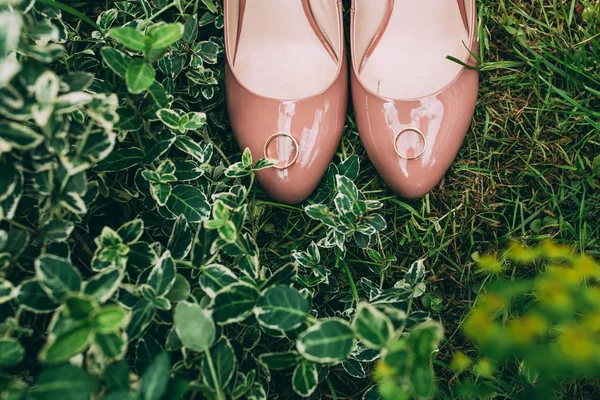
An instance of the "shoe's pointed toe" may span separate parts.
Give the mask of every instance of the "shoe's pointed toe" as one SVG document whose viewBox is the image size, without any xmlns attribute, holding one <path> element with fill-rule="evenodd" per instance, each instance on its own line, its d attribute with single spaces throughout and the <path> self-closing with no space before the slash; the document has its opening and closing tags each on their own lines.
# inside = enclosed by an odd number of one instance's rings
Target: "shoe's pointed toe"
<svg viewBox="0 0 600 400">
<path fill-rule="evenodd" d="M 257 180 L 273 199 L 283 203 L 296 204 L 307 198 L 316 188 L 327 169 L 339 144 L 344 126 L 348 100 L 348 74 L 344 43 L 342 0 L 308 0 L 283 2 L 279 0 L 224 0 L 227 63 L 225 84 L 227 105 L 233 133 L 241 149 L 250 149 L 254 162 L 265 157 L 276 162 L 275 166 L 257 172 Z"/>
<path fill-rule="evenodd" d="M 478 71 L 447 59 L 449 54 L 466 64 L 477 64 L 471 54 L 478 49 L 476 0 L 425 0 L 417 2 L 406 0 L 353 0 L 351 19 L 352 59 L 352 93 L 357 127 L 370 159 L 386 183 L 401 196 L 408 198 L 419 198 L 431 191 L 441 180 L 458 154 L 470 125 L 477 101 L 479 77 Z"/>
<path fill-rule="evenodd" d="M 335 83 L 322 93 L 316 96 L 304 99 L 287 101 L 260 97 L 253 94 L 240 85 L 228 69 L 227 101 L 234 135 L 241 149 L 249 148 L 255 161 L 263 158 L 267 158 L 276 162 L 275 166 L 257 172 L 257 178 L 260 184 L 275 201 L 290 204 L 296 204 L 302 202 L 315 190 L 330 164 L 340 141 L 344 126 L 348 100 L 347 72 L 345 60 Z"/>
<path fill-rule="evenodd" d="M 452 164 L 460 149 L 470 125 L 478 94 L 478 72 L 465 69 L 455 81 L 442 92 L 418 100 L 404 101 L 385 99 L 370 93 L 353 77 L 352 87 L 355 109 L 369 112 L 357 112 L 356 120 L 362 141 L 372 162 L 381 176 L 392 189 L 405 198 L 417 198 L 426 194 L 436 187 Z"/>
</svg>

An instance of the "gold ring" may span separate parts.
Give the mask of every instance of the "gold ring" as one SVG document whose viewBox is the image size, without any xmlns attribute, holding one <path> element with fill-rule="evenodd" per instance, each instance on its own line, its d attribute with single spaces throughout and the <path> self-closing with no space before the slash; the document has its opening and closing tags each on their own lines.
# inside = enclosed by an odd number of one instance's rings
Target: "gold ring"
<svg viewBox="0 0 600 400">
<path fill-rule="evenodd" d="M 295 153 L 294 157 L 291 162 L 283 166 L 279 166 L 275 165 L 273 167 L 279 170 L 283 170 L 288 168 L 295 164 L 298 158 L 299 154 L 299 145 L 297 140 L 291 135 L 287 133 L 279 132 L 269 137 L 265 143 L 264 148 L 264 159 L 268 159 L 267 153 L 268 147 L 273 140 L 279 137 L 287 137 L 291 139 L 294 145 L 295 149 Z"/>
<path fill-rule="evenodd" d="M 423 132 L 416 128 L 405 128 L 396 134 L 394 140 L 394 149 L 397 155 L 402 158 L 408 160 L 415 160 L 423 155 L 427 147 L 427 140 Z M 398 148 L 398 144 L 397 142 L 400 136 L 408 131 L 412 131 L 418 134 L 423 140 L 423 149 L 416 156 L 410 157 L 406 155 L 401 153 Z"/>
</svg>

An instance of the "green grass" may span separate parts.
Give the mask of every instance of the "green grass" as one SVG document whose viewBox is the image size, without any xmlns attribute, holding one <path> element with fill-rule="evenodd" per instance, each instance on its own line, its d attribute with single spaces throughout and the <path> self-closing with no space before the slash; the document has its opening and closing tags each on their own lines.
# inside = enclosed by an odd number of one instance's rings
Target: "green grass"
<svg viewBox="0 0 600 400">
<path fill-rule="evenodd" d="M 385 205 L 383 213 L 390 227 L 381 238 L 381 246 L 387 254 L 397 256 L 397 261 L 385 279 L 390 283 L 415 260 L 427 257 L 428 289 L 442 300 L 443 310 L 433 315 L 445 325 L 447 339 L 438 358 L 439 385 L 442 392 L 449 393 L 453 379 L 445 367 L 456 350 L 469 352 L 471 347 L 462 334 L 460 324 L 472 305 L 484 279 L 476 273 L 474 254 L 500 251 L 512 240 L 536 242 L 552 238 L 598 258 L 600 253 L 600 207 L 598 161 L 595 174 L 591 165 L 600 152 L 600 55 L 600 20 L 586 22 L 582 17 L 583 5 L 576 1 L 539 0 L 529 1 L 479 0 L 481 51 L 480 97 L 472 125 L 460 154 L 440 185 L 424 199 L 407 201 L 395 196 L 377 175 L 360 142 L 351 111 L 337 160 L 357 153 L 363 161 L 358 186 L 372 198 L 382 200 Z M 292 249 L 303 248 L 323 235 L 323 228 L 318 229 L 298 208 L 269 205 L 257 219 L 257 228 L 271 227 L 258 233 L 259 245 L 269 250 L 264 253 L 274 261 L 286 257 Z M 592 383 L 587 382 L 565 388 L 565 398 L 589 398 L 600 395 L 600 390 Z M 356 277 L 369 273 L 364 264 L 369 259 L 357 249 L 351 249 L 349 256 L 352 273 Z M 349 384 L 335 383 L 338 398 L 358 398 Z M 519 379 L 516 367 L 511 367 L 503 374 L 509 379 Z M 215 133 L 216 140 L 228 141 L 229 131 Z M 261 191 L 256 191 L 257 204 L 268 200 Z M 508 399 L 516 394 L 509 390 L 505 394 Z M 513 270 L 514 276 L 528 272 Z"/>
</svg>

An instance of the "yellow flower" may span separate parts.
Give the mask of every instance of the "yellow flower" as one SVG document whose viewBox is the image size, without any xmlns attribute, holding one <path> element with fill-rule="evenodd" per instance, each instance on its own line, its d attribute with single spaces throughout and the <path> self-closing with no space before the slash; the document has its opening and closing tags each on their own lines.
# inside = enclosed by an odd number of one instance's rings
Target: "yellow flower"
<svg viewBox="0 0 600 400">
<path fill-rule="evenodd" d="M 479 269 L 489 273 L 498 273 L 502 272 L 505 268 L 503 264 L 499 261 L 496 256 L 491 254 L 486 255 L 482 256 L 477 260 Z"/>
<path fill-rule="evenodd" d="M 486 294 L 479 300 L 478 307 L 481 309 L 486 311 L 490 313 L 495 313 L 501 310 L 506 307 L 506 303 L 503 297 L 495 294 Z"/>
<path fill-rule="evenodd" d="M 587 361 L 594 356 L 595 345 L 581 328 L 577 327 L 567 327 L 560 335 L 557 340 L 558 347 L 566 357 L 574 361 L 579 362 Z"/>
<path fill-rule="evenodd" d="M 375 376 L 376 380 L 385 380 L 391 378 L 393 378 L 396 374 L 396 370 L 392 367 L 386 363 L 382 361 L 381 361 L 377 363 L 375 372 Z"/>
<path fill-rule="evenodd" d="M 491 315 L 482 309 L 476 308 L 468 316 L 464 324 L 464 328 L 467 334 L 473 339 L 477 341 L 484 341 L 490 338 L 496 328 Z"/>
<path fill-rule="evenodd" d="M 541 253 L 546 257 L 550 259 L 560 259 L 562 260 L 567 259 L 571 259 L 573 251 L 571 247 L 563 245 L 560 245 L 552 241 L 548 241 L 543 244 L 540 248 Z"/>
<path fill-rule="evenodd" d="M 593 277 L 600 278 L 600 266 L 590 257 L 586 255 L 582 255 L 575 260 L 573 264 L 574 269 L 583 277 L 581 278 L 586 278 Z"/>
<path fill-rule="evenodd" d="M 516 242 L 514 242 L 505 253 L 506 258 L 512 261 L 524 264 L 529 264 L 535 261 L 538 255 L 537 250 L 528 247 Z"/>
<path fill-rule="evenodd" d="M 493 378 L 493 376 L 496 370 L 496 366 L 494 362 L 491 360 L 487 358 L 482 358 L 482 359 L 478 361 L 477 365 L 475 366 L 475 370 L 476 374 L 487 378 Z"/>
<path fill-rule="evenodd" d="M 547 328 L 547 322 L 540 316 L 536 314 L 530 314 L 532 315 L 527 315 L 520 318 L 514 319 L 509 323 L 509 334 L 511 339 L 518 344 L 525 344 L 531 342 L 537 337 L 542 336 L 545 332 Z"/>
<path fill-rule="evenodd" d="M 596 312 L 586 315 L 582 318 L 582 323 L 586 329 L 587 329 L 592 333 L 596 333 L 600 332 L 600 312 Z"/>
<path fill-rule="evenodd" d="M 537 282 L 535 292 L 537 298 L 542 304 L 557 311 L 564 312 L 572 308 L 572 300 L 573 300 L 563 284 L 558 280 L 545 278 Z"/>
<path fill-rule="evenodd" d="M 556 280 L 564 284 L 573 285 L 578 285 L 582 280 L 582 275 L 578 271 L 574 269 L 569 267 L 557 266 L 554 265 L 547 268 L 546 275 L 551 277 Z"/>
<path fill-rule="evenodd" d="M 462 352 L 458 352 L 454 354 L 453 359 L 450 365 L 450 368 L 455 371 L 455 372 L 460 373 L 468 369 L 472 362 L 472 360 Z"/>
</svg>

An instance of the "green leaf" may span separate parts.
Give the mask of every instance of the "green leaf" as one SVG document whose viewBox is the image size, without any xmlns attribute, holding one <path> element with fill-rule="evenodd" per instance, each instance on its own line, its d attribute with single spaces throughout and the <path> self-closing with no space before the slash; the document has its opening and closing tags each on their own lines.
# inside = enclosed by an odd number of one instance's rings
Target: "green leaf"
<svg viewBox="0 0 600 400">
<path fill-rule="evenodd" d="M 45 140 L 43 136 L 24 125 L 14 122 L 0 121 L 0 153 L 9 151 L 13 148 L 20 150 L 26 150 L 34 148 L 41 144 Z"/>
<path fill-rule="evenodd" d="M 353 329 L 361 340 L 365 346 L 375 349 L 381 349 L 390 339 L 393 336 L 394 330 L 392 322 L 386 315 L 368 303 L 362 302 L 358 305 L 356 316 L 353 322 Z"/>
<path fill-rule="evenodd" d="M 114 333 L 122 327 L 127 322 L 128 312 L 116 305 L 111 305 L 103 308 L 93 317 L 94 327 L 99 333 L 104 334 Z"/>
<path fill-rule="evenodd" d="M 41 104 L 50 104 L 54 102 L 57 97 L 59 90 L 59 81 L 57 75 L 50 71 L 46 71 L 39 75 L 35 83 L 34 89 L 36 101 Z"/>
<path fill-rule="evenodd" d="M 143 374 L 140 392 L 142 400 L 160 400 L 167 390 L 170 373 L 170 362 L 168 353 L 162 352 L 153 361 Z"/>
<path fill-rule="evenodd" d="M 129 245 L 134 243 L 138 241 L 142 235 L 144 230 L 144 224 L 143 220 L 139 219 L 135 219 L 121 226 L 117 231 L 117 233 L 120 237 L 123 243 Z"/>
<path fill-rule="evenodd" d="M 129 91 L 134 94 L 139 94 L 145 91 L 151 87 L 155 81 L 155 70 L 151 65 L 142 60 L 136 59 L 129 63 L 126 75 L 126 81 Z"/>
<path fill-rule="evenodd" d="M 101 54 L 106 65 L 115 73 L 121 77 L 125 78 L 128 68 L 129 63 L 133 60 L 130 57 L 119 51 L 110 47 L 105 47 L 101 49 Z"/>
<path fill-rule="evenodd" d="M 407 272 L 404 277 L 405 282 L 412 288 L 416 288 L 419 284 L 423 282 L 425 275 L 425 271 L 424 260 L 418 260 L 413 263 Z"/>
<path fill-rule="evenodd" d="M 156 202 L 159 206 L 164 207 L 167 203 L 170 197 L 172 192 L 172 188 L 170 184 L 166 183 L 160 183 L 150 182 L 150 192 L 152 197 Z"/>
<path fill-rule="evenodd" d="M 150 44 L 153 49 L 163 49 L 168 47 L 178 41 L 182 37 L 184 30 L 184 26 L 179 23 L 169 24 L 161 25 L 157 28 L 153 29 L 149 32 L 150 38 L 151 36 Z"/>
<path fill-rule="evenodd" d="M 227 386 L 236 371 L 237 359 L 236 361 L 235 353 L 227 337 L 224 336 L 211 348 L 202 363 L 202 375 L 204 383 L 211 389 L 223 388 Z M 213 364 L 216 381 L 213 378 L 208 360 L 209 356 Z"/>
<path fill-rule="evenodd" d="M 145 35 L 138 31 L 130 27 L 121 27 L 117 28 L 114 28 L 109 31 L 109 36 L 113 38 L 126 47 L 132 50 L 138 51 L 142 51 L 146 49 L 146 40 Z"/>
<path fill-rule="evenodd" d="M 103 271 L 96 275 L 86 282 L 83 292 L 88 295 L 103 303 L 110 299 L 117 290 L 123 278 L 124 274 L 121 270 L 114 268 L 110 268 Z"/>
<path fill-rule="evenodd" d="M 214 298 L 217 292 L 221 291 L 224 288 L 234 284 L 240 279 L 229 269 L 224 266 L 217 264 L 213 264 L 204 268 L 199 278 L 200 286 L 209 298 Z"/>
<path fill-rule="evenodd" d="M 19 44 L 21 29 L 23 22 L 20 13 L 4 11 L 0 13 L 0 59 L 3 59 L 15 50 L 16 50 Z"/>
<path fill-rule="evenodd" d="M 351 358 L 342 363 L 344 370 L 351 376 L 358 379 L 363 379 L 367 376 L 366 372 L 362 363 Z"/>
<path fill-rule="evenodd" d="M 133 147 L 131 148 L 122 148 L 114 151 L 104 160 L 97 164 L 96 169 L 101 172 L 116 172 L 127 169 L 144 162 L 145 158 L 144 152 L 138 148 Z"/>
<path fill-rule="evenodd" d="M 293 367 L 297 364 L 300 357 L 298 353 L 293 351 L 288 352 L 264 353 L 259 356 L 261 362 L 262 362 L 271 370 L 281 370 Z"/>
<path fill-rule="evenodd" d="M 310 397 L 318 385 L 318 374 L 317 365 L 307 361 L 303 361 L 295 368 L 292 378 L 292 384 L 294 392 L 303 397 Z"/>
<path fill-rule="evenodd" d="M 83 370 L 70 364 L 65 364 L 57 367 L 44 370 L 38 377 L 36 381 L 35 400 L 85 400 L 89 398 L 98 391 L 99 387 L 98 380 Z"/>
<path fill-rule="evenodd" d="M 274 329 L 284 331 L 289 331 L 298 328 L 305 320 L 310 310 L 310 303 L 296 289 L 286 286 L 273 286 L 262 293 L 258 301 L 254 310 L 256 317 L 261 324 L 270 329 Z"/>
<path fill-rule="evenodd" d="M 68 312 L 68 316 L 73 319 L 80 320 L 87 320 L 90 315 L 94 313 L 97 308 L 98 310 L 98 304 L 95 299 L 87 296 L 78 294 L 74 296 L 67 298 L 66 302 L 66 308 Z"/>
<path fill-rule="evenodd" d="M 103 353 L 109 358 L 114 359 L 120 359 L 124 356 L 127 349 L 127 336 L 124 334 L 111 333 L 106 335 L 100 334 L 96 334 L 94 342 L 96 346 L 100 348 Z"/>
<path fill-rule="evenodd" d="M 33 280 L 24 281 L 17 290 L 17 301 L 20 305 L 20 306 L 29 311 L 36 313 L 47 313 L 55 310 L 58 305 L 48 296 L 37 281 Z"/>
<path fill-rule="evenodd" d="M 203 352 L 210 348 L 215 341 L 216 331 L 210 312 L 196 304 L 185 302 L 181 302 L 175 307 L 174 321 L 174 325 L 178 336 L 184 346 L 193 351 L 199 352 Z"/>
<path fill-rule="evenodd" d="M 132 312 L 131 320 L 127 327 L 127 335 L 129 336 L 129 340 L 133 340 L 141 336 L 152 321 L 156 312 L 154 308 L 151 304 L 144 300 L 139 300 L 134 306 Z"/>
<path fill-rule="evenodd" d="M 297 349 L 301 355 L 310 361 L 325 364 L 341 362 L 347 359 L 354 346 L 354 336 L 351 328 L 345 321 L 338 319 L 330 319 L 320 321 L 301 334 L 297 342 Z"/>
<path fill-rule="evenodd" d="M 0 305 L 12 300 L 13 298 L 17 296 L 17 291 L 14 286 L 11 282 L 2 278 L 0 278 Z"/>
<path fill-rule="evenodd" d="M 169 109 L 159 109 L 156 114 L 160 121 L 164 123 L 168 127 L 172 129 L 178 129 L 179 125 L 180 115 L 176 111 Z"/>
<path fill-rule="evenodd" d="M 191 292 L 191 288 L 189 283 L 187 279 L 183 275 L 177 274 L 174 284 L 170 291 L 169 291 L 165 297 L 171 302 L 178 302 L 186 300 L 189 296 Z"/>
<path fill-rule="evenodd" d="M 193 112 L 186 114 L 187 118 L 187 122 L 185 122 L 184 127 L 187 130 L 199 130 L 205 126 L 207 118 L 205 113 L 199 112 Z"/>
<path fill-rule="evenodd" d="M 193 241 L 193 233 L 187 221 L 183 215 L 180 215 L 177 219 L 173 227 L 173 229 L 166 248 L 171 251 L 173 258 L 178 259 L 185 259 L 191 250 Z"/>
<path fill-rule="evenodd" d="M 249 148 L 246 148 L 243 153 L 242 156 L 242 166 L 246 168 L 251 167 L 253 163 L 252 153 L 251 152 Z"/>
<path fill-rule="evenodd" d="M 413 329 L 408 338 L 408 344 L 413 350 L 418 360 L 429 360 L 429 359 L 443 338 L 443 328 L 438 322 L 428 321 Z"/>
<path fill-rule="evenodd" d="M 58 219 L 53 219 L 48 221 L 44 227 L 44 235 L 48 240 L 53 241 L 63 242 L 67 240 L 70 236 L 74 228 L 74 224 L 69 221 Z"/>
<path fill-rule="evenodd" d="M 0 164 L 0 201 L 4 201 L 12 195 L 21 179 L 21 174 L 17 170 L 14 165 L 14 163 L 6 163 Z"/>
<path fill-rule="evenodd" d="M 241 282 L 224 288 L 218 292 L 212 302 L 213 317 L 216 323 L 223 325 L 242 321 L 251 315 L 257 300 L 259 293 L 257 289 L 249 284 Z"/>
<path fill-rule="evenodd" d="M 60 115 L 65 114 L 71 113 L 75 111 L 92 102 L 94 98 L 93 96 L 87 93 L 83 92 L 72 92 L 58 97 L 54 105 L 55 107 L 55 113 Z"/>
<path fill-rule="evenodd" d="M 148 278 L 148 284 L 154 288 L 157 296 L 162 296 L 168 293 L 174 284 L 176 275 L 176 266 L 170 252 L 167 249 L 157 261 L 152 269 Z"/>
<path fill-rule="evenodd" d="M 202 41 L 194 44 L 193 49 L 195 54 L 204 62 L 208 64 L 216 64 L 218 60 L 217 56 L 219 52 L 219 45 L 210 41 Z"/>
<path fill-rule="evenodd" d="M 175 145 L 178 149 L 190 155 L 199 162 L 202 163 L 206 161 L 206 157 L 205 156 L 206 150 L 190 138 L 186 136 L 178 135 L 176 140 Z"/>
<path fill-rule="evenodd" d="M 57 302 L 61 302 L 68 293 L 78 292 L 81 287 L 81 278 L 78 271 L 72 265 L 68 260 L 49 254 L 42 254 L 35 262 L 36 277 L 47 294 Z"/>
<path fill-rule="evenodd" d="M 83 323 L 74 326 L 60 333 L 54 338 L 50 339 L 40 353 L 40 359 L 45 362 L 50 363 L 59 363 L 67 361 L 72 357 L 86 350 L 92 342 L 94 334 L 91 326 L 87 323 Z"/>
<path fill-rule="evenodd" d="M 205 219 L 209 218 L 210 214 L 210 205 L 206 196 L 201 190 L 195 187 L 187 185 L 181 185 L 175 187 L 166 205 L 167 209 L 175 215 L 184 215 L 189 223 L 197 223 L 201 222 Z"/>
<path fill-rule="evenodd" d="M 17 339 L 11 338 L 0 338 L 0 367 L 7 367 L 16 365 L 21 362 L 25 354 L 25 350 L 21 344 Z"/>
<path fill-rule="evenodd" d="M 182 36 L 182 40 L 188 43 L 192 43 L 196 40 L 198 33 L 198 20 L 196 16 L 192 16 L 185 22 L 184 27 L 184 32 Z"/>
<path fill-rule="evenodd" d="M 435 390 L 435 378 L 433 368 L 429 365 L 416 364 L 411 371 L 410 378 L 414 394 L 420 398 L 430 398 L 433 394 Z"/>
</svg>

